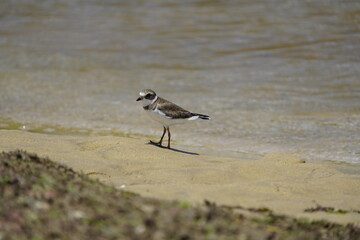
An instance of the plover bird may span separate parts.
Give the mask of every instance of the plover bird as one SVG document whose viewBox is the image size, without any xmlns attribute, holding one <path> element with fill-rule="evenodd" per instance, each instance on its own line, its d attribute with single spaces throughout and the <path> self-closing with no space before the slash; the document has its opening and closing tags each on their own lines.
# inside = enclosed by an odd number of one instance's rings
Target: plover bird
<svg viewBox="0 0 360 240">
<path fill-rule="evenodd" d="M 169 129 L 171 125 L 184 123 L 188 121 L 198 120 L 196 119 L 210 120 L 209 116 L 203 114 L 193 113 L 182 108 L 177 105 L 158 96 L 156 94 L 153 90 L 148 89 L 144 89 L 139 93 L 140 97 L 135 101 L 143 101 L 143 108 L 149 115 L 152 119 L 162 124 L 163 128 L 163 133 L 159 142 L 154 142 L 150 141 L 151 143 L 156 144 L 162 146 L 162 142 L 165 135 L 166 131 L 168 132 L 168 144 L 167 148 L 171 149 L 170 148 L 170 144 L 171 134 Z"/>
</svg>

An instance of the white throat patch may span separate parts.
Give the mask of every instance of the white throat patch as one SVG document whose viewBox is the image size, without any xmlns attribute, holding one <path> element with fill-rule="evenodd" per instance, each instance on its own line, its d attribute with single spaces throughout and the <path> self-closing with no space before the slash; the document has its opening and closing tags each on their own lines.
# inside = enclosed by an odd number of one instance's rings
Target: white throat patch
<svg viewBox="0 0 360 240">
<path fill-rule="evenodd" d="M 158 96 L 155 96 L 155 97 L 151 102 L 150 104 L 153 104 L 158 98 Z"/>
<path fill-rule="evenodd" d="M 158 96 L 154 96 L 156 97 L 152 100 L 144 99 L 143 102 L 143 107 L 149 106 L 150 105 L 154 103 L 158 98 Z"/>
</svg>

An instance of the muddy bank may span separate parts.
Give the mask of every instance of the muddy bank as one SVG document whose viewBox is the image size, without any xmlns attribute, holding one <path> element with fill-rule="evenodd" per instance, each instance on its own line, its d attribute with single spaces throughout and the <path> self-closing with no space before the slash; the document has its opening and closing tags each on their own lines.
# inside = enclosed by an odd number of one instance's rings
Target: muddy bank
<svg viewBox="0 0 360 240">
<path fill-rule="evenodd" d="M 277 215 L 268 209 L 248 209 L 240 207 L 220 207 L 213 203 L 206 201 L 204 205 L 192 206 L 187 202 L 181 201 L 172 202 L 147 198 L 111 187 L 63 165 L 22 151 L 0 154 L 0 196 L 3 203 L 0 208 L 0 238 L 5 239 L 85 239 L 93 238 L 102 239 L 224 239 L 232 238 L 255 239 L 355 239 L 360 236 L 360 228 L 353 225 L 342 225 L 321 221 L 312 221 Z M 246 215 L 234 211 L 241 208 Z"/>
</svg>

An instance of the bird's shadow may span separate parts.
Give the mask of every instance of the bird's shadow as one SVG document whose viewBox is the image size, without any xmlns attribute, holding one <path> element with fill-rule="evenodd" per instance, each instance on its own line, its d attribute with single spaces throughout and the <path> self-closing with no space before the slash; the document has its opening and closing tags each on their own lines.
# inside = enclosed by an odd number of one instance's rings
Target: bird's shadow
<svg viewBox="0 0 360 240">
<path fill-rule="evenodd" d="M 150 140 L 147 144 L 159 147 L 160 148 L 162 148 L 177 152 L 191 155 L 200 155 L 197 153 L 185 151 L 179 149 L 171 148 L 170 149 L 164 146 L 160 145 L 157 143 L 151 141 Z"/>
</svg>

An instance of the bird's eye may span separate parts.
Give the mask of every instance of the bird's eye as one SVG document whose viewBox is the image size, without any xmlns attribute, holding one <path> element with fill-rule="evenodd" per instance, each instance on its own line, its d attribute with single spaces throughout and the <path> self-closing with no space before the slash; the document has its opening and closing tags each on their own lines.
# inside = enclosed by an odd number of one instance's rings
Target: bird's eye
<svg viewBox="0 0 360 240">
<path fill-rule="evenodd" d="M 150 99 L 151 94 L 147 94 L 145 97 L 145 99 Z"/>
</svg>

